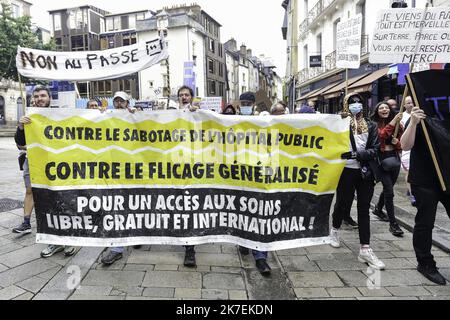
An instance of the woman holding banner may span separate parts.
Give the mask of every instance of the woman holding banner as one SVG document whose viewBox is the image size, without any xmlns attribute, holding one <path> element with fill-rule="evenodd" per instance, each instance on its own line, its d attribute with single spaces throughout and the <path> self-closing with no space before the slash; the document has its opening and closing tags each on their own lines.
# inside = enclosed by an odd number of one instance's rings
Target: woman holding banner
<svg viewBox="0 0 450 320">
<path fill-rule="evenodd" d="M 346 165 L 342 174 L 337 188 L 336 197 L 336 202 L 332 216 L 333 224 L 330 235 L 332 239 L 331 246 L 336 248 L 340 247 L 339 230 L 345 217 L 349 216 L 356 190 L 357 196 L 357 205 L 360 243 L 361 245 L 358 260 L 367 264 L 374 269 L 381 270 L 385 269 L 385 264 L 376 257 L 370 246 L 370 228 L 369 209 L 374 190 L 376 171 L 371 167 L 376 168 L 375 159 L 377 158 L 379 147 L 379 142 L 376 124 L 363 118 L 363 98 L 358 94 L 353 93 L 346 96 L 344 100 L 344 110 L 342 117 L 351 117 L 350 126 L 350 152 L 343 153 L 341 157 L 347 161 Z"/>
<path fill-rule="evenodd" d="M 404 233 L 396 221 L 394 210 L 394 186 L 399 176 L 401 164 L 400 155 L 402 150 L 400 140 L 404 128 L 400 124 L 399 136 L 394 138 L 394 132 L 397 124 L 402 120 L 403 114 L 399 113 L 395 116 L 395 111 L 391 109 L 388 103 L 384 101 L 379 103 L 375 108 L 371 119 L 378 124 L 378 133 L 380 142 L 379 165 L 380 178 L 384 189 L 380 195 L 378 203 L 374 210 L 374 214 L 384 221 L 388 220 L 390 224 L 389 230 L 395 237 L 401 237 Z M 383 206 L 386 206 L 387 216 L 387 220 L 383 212 Z"/>
</svg>

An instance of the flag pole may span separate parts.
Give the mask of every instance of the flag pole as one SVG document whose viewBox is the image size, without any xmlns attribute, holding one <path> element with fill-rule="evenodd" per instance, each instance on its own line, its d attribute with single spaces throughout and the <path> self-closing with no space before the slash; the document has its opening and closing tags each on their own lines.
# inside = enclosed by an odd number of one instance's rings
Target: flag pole
<svg viewBox="0 0 450 320">
<path fill-rule="evenodd" d="M 22 79 L 19 71 L 18 73 L 19 87 L 21 95 L 22 101 L 22 115 L 25 116 L 26 107 L 27 103 L 25 96 L 24 98 L 23 87 Z"/>
<path fill-rule="evenodd" d="M 437 160 L 436 154 L 433 147 L 431 143 L 431 140 L 426 126 L 424 120 L 421 120 L 421 124 L 425 137 L 429 150 L 431 154 L 432 158 L 438 177 L 442 189 L 445 193 L 447 190 L 443 177 L 442 172 L 439 166 L 439 164 Z M 420 106 L 414 87 L 411 79 L 409 73 L 406 77 L 413 97 L 415 106 L 420 108 Z"/>
</svg>

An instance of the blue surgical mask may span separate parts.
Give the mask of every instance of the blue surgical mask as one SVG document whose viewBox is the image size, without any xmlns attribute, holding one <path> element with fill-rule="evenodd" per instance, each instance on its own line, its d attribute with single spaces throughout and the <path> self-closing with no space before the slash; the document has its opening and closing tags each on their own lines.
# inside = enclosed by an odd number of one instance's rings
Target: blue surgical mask
<svg viewBox="0 0 450 320">
<path fill-rule="evenodd" d="M 253 107 L 251 106 L 241 106 L 240 109 L 241 115 L 252 115 L 253 113 Z"/>
<path fill-rule="evenodd" d="M 361 112 L 363 108 L 363 105 L 360 103 L 354 103 L 349 105 L 349 110 L 352 114 L 353 115 L 355 116 Z"/>
</svg>

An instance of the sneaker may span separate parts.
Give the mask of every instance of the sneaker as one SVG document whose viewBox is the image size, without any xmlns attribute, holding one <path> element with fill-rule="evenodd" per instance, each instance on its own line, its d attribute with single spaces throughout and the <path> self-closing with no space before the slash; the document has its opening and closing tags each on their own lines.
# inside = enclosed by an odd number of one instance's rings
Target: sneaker
<svg viewBox="0 0 450 320">
<path fill-rule="evenodd" d="M 446 279 L 439 273 L 438 269 L 434 266 L 421 265 L 419 264 L 417 268 L 418 271 L 425 277 L 429 280 L 439 285 L 446 285 Z"/>
<path fill-rule="evenodd" d="M 389 222 L 389 219 L 386 213 L 385 213 L 381 210 L 380 210 L 376 207 L 375 207 L 372 213 L 379 218 L 380 221 Z"/>
<path fill-rule="evenodd" d="M 41 251 L 41 254 L 40 254 L 42 258 L 46 258 L 51 256 L 55 254 L 64 250 L 64 246 L 56 245 L 48 245 L 45 249 Z"/>
<path fill-rule="evenodd" d="M 354 229 L 357 229 L 358 227 L 357 221 L 356 223 L 352 218 L 353 217 L 348 217 L 343 220 L 344 224 Z"/>
<path fill-rule="evenodd" d="M 371 248 L 367 248 L 363 249 L 361 248 L 359 253 L 358 260 L 360 262 L 368 264 L 368 265 L 374 269 L 379 270 L 384 270 L 385 268 L 385 264 L 377 258 L 372 249 Z"/>
<path fill-rule="evenodd" d="M 184 266 L 191 268 L 195 268 L 196 267 L 195 250 L 192 248 L 186 248 L 184 262 Z"/>
<path fill-rule="evenodd" d="M 21 225 L 13 229 L 12 230 L 13 233 L 25 234 L 30 233 L 32 232 L 31 227 L 31 225 L 24 222 Z"/>
<path fill-rule="evenodd" d="M 107 266 L 111 265 L 116 261 L 122 259 L 123 255 L 121 252 L 119 252 L 109 251 L 109 253 L 103 256 L 101 260 L 101 263 Z"/>
<path fill-rule="evenodd" d="M 411 194 L 409 198 L 410 198 L 411 205 L 414 207 L 418 206 L 417 205 L 415 197 L 412 195 Z"/>
<path fill-rule="evenodd" d="M 64 249 L 64 255 L 67 257 L 74 255 L 76 251 L 76 248 L 72 246 L 65 246 Z"/>
<path fill-rule="evenodd" d="M 339 231 L 336 229 L 332 228 L 330 233 L 331 241 L 330 245 L 334 248 L 338 248 L 342 245 L 340 245 Z"/>
<path fill-rule="evenodd" d="M 257 259 L 255 263 L 258 270 L 262 275 L 270 275 L 271 271 L 271 269 L 266 260 L 267 259 Z"/>
<path fill-rule="evenodd" d="M 239 252 L 243 255 L 248 255 L 250 251 L 249 250 L 249 249 L 245 247 L 239 246 Z"/>
<path fill-rule="evenodd" d="M 399 237 L 403 236 L 404 232 L 403 231 L 398 224 L 398 223 L 395 222 L 390 224 L 389 230 L 394 236 Z"/>
</svg>

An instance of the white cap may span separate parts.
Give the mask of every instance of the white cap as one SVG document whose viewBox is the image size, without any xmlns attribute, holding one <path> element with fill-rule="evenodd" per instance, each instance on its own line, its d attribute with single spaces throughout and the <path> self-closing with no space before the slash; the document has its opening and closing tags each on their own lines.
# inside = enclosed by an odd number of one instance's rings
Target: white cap
<svg viewBox="0 0 450 320">
<path fill-rule="evenodd" d="M 120 98 L 121 98 L 126 101 L 129 101 L 130 100 L 128 95 L 126 95 L 128 94 L 122 91 L 119 91 L 115 93 L 113 100 L 119 97 Z"/>
</svg>

